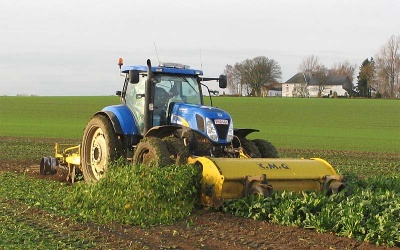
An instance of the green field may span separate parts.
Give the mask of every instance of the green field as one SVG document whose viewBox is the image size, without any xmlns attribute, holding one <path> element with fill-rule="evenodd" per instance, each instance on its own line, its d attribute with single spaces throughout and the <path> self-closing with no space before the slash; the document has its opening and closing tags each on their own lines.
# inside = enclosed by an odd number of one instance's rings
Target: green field
<svg viewBox="0 0 400 250">
<path fill-rule="evenodd" d="M 0 97 L 0 236 L 0 249 L 18 248 L 22 245 L 27 249 L 87 249 L 118 248 L 115 241 L 99 235 L 98 226 L 112 222 L 132 225 L 169 224 L 190 214 L 194 205 L 189 195 L 182 195 L 182 200 L 176 201 L 177 195 L 191 190 L 194 173 L 182 171 L 191 169 L 177 167 L 148 170 L 139 166 L 133 169 L 130 165 L 111 168 L 109 174 L 96 185 L 85 185 L 84 181 L 72 185 L 33 178 L 29 174 L 30 167 L 40 162 L 41 156 L 52 156 L 54 142 L 79 143 L 85 126 L 92 115 L 106 106 L 120 103 L 118 97 Z M 281 157 L 301 158 L 320 157 L 331 163 L 340 174 L 346 174 L 351 196 L 340 195 L 331 197 L 314 193 L 274 193 L 272 197 L 255 200 L 251 197 L 225 204 L 222 211 L 240 216 L 286 225 L 308 228 L 382 245 L 400 246 L 400 199 L 398 195 L 400 188 L 400 100 L 260 98 L 216 97 L 213 104 L 231 113 L 236 128 L 254 128 L 262 130 L 249 136 L 253 138 L 264 138 L 270 140 L 278 149 Z M 66 226 L 54 225 L 54 218 L 66 222 Z M 181 204 L 178 208 L 169 204 Z M 89 226 L 98 223 L 93 230 Z M 69 224 L 75 229 L 71 233 Z"/>
<path fill-rule="evenodd" d="M 107 96 L 105 97 L 0 97 L 0 136 L 30 137 L 43 138 L 67 138 L 74 139 L 81 138 L 85 125 L 93 114 L 106 106 L 119 103 L 119 97 Z"/>
<path fill-rule="evenodd" d="M 249 98 L 215 97 L 213 101 L 214 106 L 220 107 L 230 113 L 237 128 L 252 128 L 259 129 L 260 133 L 251 134 L 249 138 L 263 138 L 269 140 L 278 148 L 355 151 L 368 152 L 387 152 L 396 153 L 400 152 L 400 100 L 341 99 L 330 99 L 264 98 Z M 106 106 L 120 103 L 118 97 L 109 96 L 105 97 L 0 97 L 0 136 L 32 137 L 41 138 L 59 138 L 80 139 L 86 124 L 92 115 Z"/>
<path fill-rule="evenodd" d="M 286 98 L 214 98 L 214 105 L 223 108 L 232 115 L 235 127 L 245 128 L 249 127 L 261 130 L 260 134 L 253 134 L 249 137 L 254 138 L 258 137 L 268 139 L 279 148 L 319 149 L 328 150 L 343 150 L 377 152 L 400 152 L 400 101 L 396 100 L 340 99 L 320 99 L 316 98 L 310 99 Z"/>
</svg>

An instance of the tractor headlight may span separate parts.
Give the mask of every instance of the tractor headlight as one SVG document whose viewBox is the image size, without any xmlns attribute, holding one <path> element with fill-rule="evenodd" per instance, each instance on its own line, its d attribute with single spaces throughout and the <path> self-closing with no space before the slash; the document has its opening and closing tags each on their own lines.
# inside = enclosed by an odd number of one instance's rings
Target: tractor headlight
<svg viewBox="0 0 400 250">
<path fill-rule="evenodd" d="M 206 132 L 209 138 L 214 141 L 218 141 L 218 136 L 217 131 L 213 122 L 208 118 L 206 118 Z"/>
<path fill-rule="evenodd" d="M 233 121 L 231 120 L 230 122 L 228 131 L 227 136 L 227 142 L 231 142 L 233 140 L 234 132 Z"/>
</svg>

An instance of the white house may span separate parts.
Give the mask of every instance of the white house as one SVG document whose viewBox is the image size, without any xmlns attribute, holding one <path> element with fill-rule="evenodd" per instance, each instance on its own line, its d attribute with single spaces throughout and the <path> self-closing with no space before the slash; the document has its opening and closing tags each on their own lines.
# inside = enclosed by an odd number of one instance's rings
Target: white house
<svg viewBox="0 0 400 250">
<path fill-rule="evenodd" d="M 278 83 L 273 83 L 268 86 L 261 86 L 260 91 L 261 89 L 261 96 L 264 97 L 281 97 L 282 95 L 282 84 Z"/>
<path fill-rule="evenodd" d="M 321 97 L 331 97 L 335 95 L 341 97 L 348 96 L 348 92 L 352 89 L 352 84 L 350 80 L 347 76 L 328 76 L 324 84 L 319 84 L 316 78 L 310 77 L 303 73 L 298 73 L 284 83 L 282 85 L 282 97 L 318 97 L 319 90 L 321 89 Z"/>
</svg>

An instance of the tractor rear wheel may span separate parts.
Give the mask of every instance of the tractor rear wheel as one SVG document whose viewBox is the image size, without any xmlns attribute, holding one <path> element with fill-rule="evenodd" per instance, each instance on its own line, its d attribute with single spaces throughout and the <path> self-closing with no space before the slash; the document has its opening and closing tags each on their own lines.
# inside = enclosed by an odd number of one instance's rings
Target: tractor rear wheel
<svg viewBox="0 0 400 250">
<path fill-rule="evenodd" d="M 251 141 L 257 146 L 262 158 L 279 158 L 278 152 L 275 147 L 269 141 L 261 139 L 255 139 Z"/>
<path fill-rule="evenodd" d="M 151 167 L 160 167 L 169 165 L 173 163 L 170 157 L 170 154 L 166 146 L 165 142 L 161 139 L 157 137 L 147 137 L 140 142 L 137 146 L 133 156 L 133 164 L 140 164 Z"/>
<path fill-rule="evenodd" d="M 108 164 L 112 161 L 117 159 L 122 156 L 122 144 L 115 133 L 112 125 L 109 119 L 100 115 L 96 115 L 89 121 L 84 131 L 81 149 L 81 164 L 85 181 L 88 182 L 98 181 L 106 172 L 108 168 Z"/>
</svg>

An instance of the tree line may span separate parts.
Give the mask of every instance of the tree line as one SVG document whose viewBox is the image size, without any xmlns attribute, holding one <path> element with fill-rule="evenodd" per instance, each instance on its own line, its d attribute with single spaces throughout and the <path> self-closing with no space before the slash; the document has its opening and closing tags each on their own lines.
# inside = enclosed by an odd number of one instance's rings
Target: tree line
<svg viewBox="0 0 400 250">
<path fill-rule="evenodd" d="M 351 86 L 346 90 L 350 96 L 370 97 L 399 98 L 400 94 L 400 36 L 392 36 L 380 49 L 378 53 L 373 57 L 368 58 L 363 61 L 358 68 L 357 85 Z M 241 62 L 238 62 L 233 65 L 226 65 L 225 70 L 228 80 L 228 87 L 231 93 L 235 95 L 249 95 L 260 96 L 262 91 L 268 91 L 273 88 L 273 83 L 278 83 L 281 78 L 282 73 L 280 65 L 274 60 L 261 55 L 252 59 L 247 59 Z M 323 91 L 325 85 L 328 78 L 332 76 L 346 76 L 352 84 L 354 80 L 354 76 L 357 65 L 347 61 L 336 63 L 329 68 L 322 64 L 317 56 L 311 55 L 304 58 L 299 66 L 299 72 L 303 73 L 304 77 L 313 78 L 317 83 L 319 94 Z M 293 90 L 297 96 L 307 96 L 307 84 L 300 84 Z"/>
</svg>

